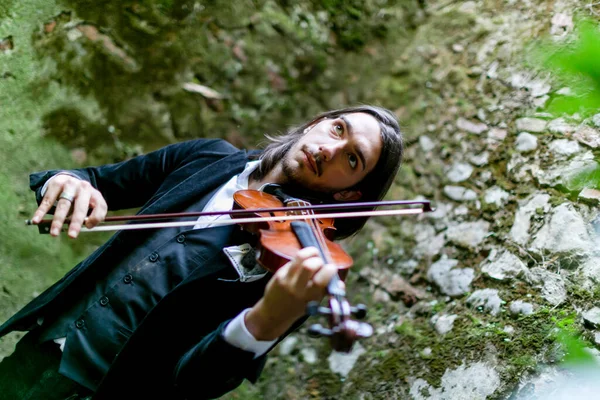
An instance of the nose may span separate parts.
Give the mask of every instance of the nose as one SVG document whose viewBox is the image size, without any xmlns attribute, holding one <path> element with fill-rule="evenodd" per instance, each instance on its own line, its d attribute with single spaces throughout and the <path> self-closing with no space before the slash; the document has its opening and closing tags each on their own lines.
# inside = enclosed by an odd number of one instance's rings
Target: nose
<svg viewBox="0 0 600 400">
<path fill-rule="evenodd" d="M 331 161 L 336 155 L 343 147 L 343 143 L 339 142 L 335 142 L 337 143 L 323 144 L 319 146 L 319 151 L 324 161 Z"/>
</svg>

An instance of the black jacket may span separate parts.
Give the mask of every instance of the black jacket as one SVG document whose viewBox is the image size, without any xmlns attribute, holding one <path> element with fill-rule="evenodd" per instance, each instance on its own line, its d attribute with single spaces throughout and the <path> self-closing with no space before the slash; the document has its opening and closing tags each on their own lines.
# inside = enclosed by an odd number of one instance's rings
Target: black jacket
<svg viewBox="0 0 600 400">
<path fill-rule="evenodd" d="M 238 386 L 245 378 L 255 382 L 264 366 L 265 356 L 254 359 L 254 354 L 229 345 L 222 337 L 223 326 L 243 308 L 252 306 L 262 295 L 266 279 L 251 283 L 230 282 L 222 280 L 208 279 L 204 271 L 194 273 L 163 298 L 136 329 L 114 361 L 96 393 L 95 399 L 133 398 L 164 399 L 186 398 L 191 399 L 216 397 Z M 157 151 L 116 164 L 69 171 L 89 182 L 103 194 L 110 210 L 141 207 L 140 214 L 177 212 L 183 210 L 242 171 L 249 160 L 249 154 L 221 140 L 195 140 L 168 146 Z M 143 246 L 145 235 L 142 231 L 122 231 L 117 233 L 100 248 L 66 274 L 63 278 L 37 297 L 0 327 L 0 337 L 14 330 L 29 330 L 35 327 L 38 318 L 61 309 L 82 294 L 91 282 L 103 278 L 105 270 L 116 264 L 120 258 L 135 246 Z M 48 171 L 30 175 L 30 185 L 41 201 L 40 190 L 46 181 L 60 171 Z M 211 266 L 211 276 L 225 269 L 226 265 L 221 252 L 206 263 Z"/>
</svg>

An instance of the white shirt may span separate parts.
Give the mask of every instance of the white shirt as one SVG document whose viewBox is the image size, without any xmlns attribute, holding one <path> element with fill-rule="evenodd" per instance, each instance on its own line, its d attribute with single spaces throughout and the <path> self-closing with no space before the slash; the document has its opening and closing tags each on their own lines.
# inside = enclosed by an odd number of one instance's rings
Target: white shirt
<svg viewBox="0 0 600 400">
<path fill-rule="evenodd" d="M 248 331 L 244 319 L 246 314 L 250 309 L 248 308 L 243 311 L 231 321 L 226 327 L 224 331 L 224 337 L 227 342 L 241 349 L 255 353 L 255 358 L 262 355 L 275 343 L 277 339 L 270 341 L 259 341 Z M 250 174 L 259 166 L 260 161 L 252 161 L 247 163 L 242 173 L 233 177 L 217 191 L 215 195 L 211 198 L 202 211 L 205 212 L 231 210 L 233 205 L 233 195 L 236 191 L 248 189 L 249 179 Z M 205 216 L 199 217 L 194 229 L 200 229 L 207 228 L 212 226 L 211 221 L 218 219 L 230 219 L 230 215 L 218 215 L 216 216 Z M 59 338 L 54 340 L 61 345 L 61 351 L 64 347 L 65 338 Z M 44 195 L 48 184 L 54 177 L 46 182 L 41 191 L 42 196 Z M 55 175 L 66 174 L 76 177 L 76 176 L 65 171 L 66 172 Z"/>
</svg>

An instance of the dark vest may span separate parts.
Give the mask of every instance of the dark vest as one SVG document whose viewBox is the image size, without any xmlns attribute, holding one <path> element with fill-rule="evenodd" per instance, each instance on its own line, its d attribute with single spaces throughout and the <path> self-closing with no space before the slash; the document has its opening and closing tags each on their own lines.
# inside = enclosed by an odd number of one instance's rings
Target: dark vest
<svg viewBox="0 0 600 400">
<path fill-rule="evenodd" d="M 109 368 L 117 354 L 148 313 L 158 304 L 162 298 L 198 268 L 204 276 L 214 274 L 213 279 L 230 279 L 235 277 L 233 268 L 227 268 L 222 274 L 223 265 L 205 265 L 205 261 L 210 259 L 224 247 L 248 242 L 251 238 L 234 225 L 206 229 L 172 228 L 156 230 L 142 246 L 135 248 L 115 266 L 106 266 L 107 273 L 104 278 L 93 283 L 83 298 L 44 324 L 41 341 L 67 336 L 59 372 L 82 385 L 95 390 Z M 216 191 L 214 191 L 188 210 L 201 210 Z"/>
</svg>

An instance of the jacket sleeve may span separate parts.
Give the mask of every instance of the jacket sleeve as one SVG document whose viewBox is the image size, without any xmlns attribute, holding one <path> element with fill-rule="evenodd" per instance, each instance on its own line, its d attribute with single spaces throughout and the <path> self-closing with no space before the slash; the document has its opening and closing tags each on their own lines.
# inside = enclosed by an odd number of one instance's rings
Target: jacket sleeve
<svg viewBox="0 0 600 400">
<path fill-rule="evenodd" d="M 258 379 L 266 361 L 266 354 L 254 359 L 254 352 L 245 351 L 230 344 L 224 339 L 223 334 L 225 327 L 230 321 L 228 320 L 220 325 L 217 329 L 206 336 L 182 356 L 174 369 L 174 384 L 177 392 L 182 399 L 214 399 L 238 387 L 245 378 L 254 383 Z"/>
<path fill-rule="evenodd" d="M 213 399 L 237 388 L 246 379 L 253 383 L 257 381 L 265 365 L 268 353 L 255 358 L 255 354 L 236 347 L 230 344 L 225 340 L 223 335 L 225 328 L 230 320 L 223 323 L 214 331 L 207 335 L 181 357 L 174 370 L 174 384 L 177 392 L 180 397 L 187 400 L 206 399 Z M 271 350 L 289 334 L 302 325 L 306 318 L 306 316 L 296 322 L 269 350 Z"/>
<path fill-rule="evenodd" d="M 95 167 L 90 167 L 67 171 L 72 174 L 91 183 L 93 187 L 100 191 L 107 203 L 109 210 L 115 210 L 141 207 L 154 195 L 166 178 L 193 157 L 200 153 L 207 157 L 218 156 L 223 153 L 223 149 L 233 147 L 221 140 L 208 140 L 198 139 L 169 145 L 153 152 L 118 163 Z M 39 205 L 42 199 L 41 190 L 48 179 L 65 170 L 50 170 L 30 174 L 30 188 L 36 192 L 36 199 Z"/>
</svg>

